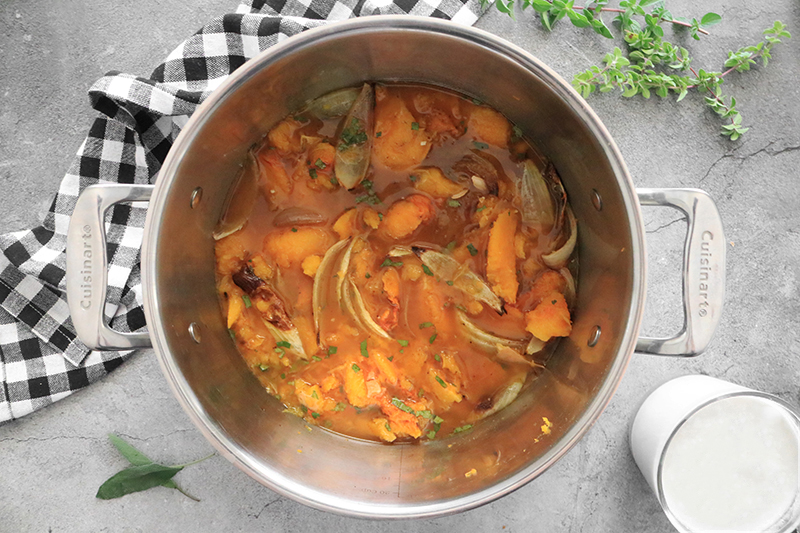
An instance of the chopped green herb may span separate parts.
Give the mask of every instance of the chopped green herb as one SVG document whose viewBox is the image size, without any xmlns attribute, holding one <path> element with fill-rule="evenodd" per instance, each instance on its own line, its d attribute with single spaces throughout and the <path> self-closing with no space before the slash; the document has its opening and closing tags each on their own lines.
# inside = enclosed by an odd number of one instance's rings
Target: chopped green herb
<svg viewBox="0 0 800 533">
<path fill-rule="evenodd" d="M 280 375 L 281 379 L 285 379 L 286 378 L 286 374 L 284 373 L 283 373 Z"/>
<path fill-rule="evenodd" d="M 360 367 L 354 363 L 353 363 L 351 367 L 354 372 L 358 372 L 360 371 Z"/>
<path fill-rule="evenodd" d="M 384 215 L 383 214 L 379 212 L 378 215 L 380 221 L 384 221 L 383 220 Z"/>
<path fill-rule="evenodd" d="M 429 327 L 433 327 L 433 324 L 430 322 L 424 322 L 419 325 L 419 329 L 424 329 Z"/>
<path fill-rule="evenodd" d="M 476 210 L 476 212 L 479 212 L 484 210 L 488 207 L 484 205 L 485 206 L 478 207 Z"/>
<path fill-rule="evenodd" d="M 319 397 L 315 389 L 314 391 L 313 389 L 312 393 L 312 397 L 315 399 L 319 399 Z"/>
<path fill-rule="evenodd" d="M 277 346 L 285 348 L 291 348 L 291 344 L 289 342 L 285 341 L 279 341 L 277 342 L 276 343 L 276 347 Z"/>
<path fill-rule="evenodd" d="M 335 186 L 336 185 L 338 185 L 338 181 L 336 177 L 331 177 L 330 179 L 330 183 Z"/>
<path fill-rule="evenodd" d="M 395 397 L 390 401 L 394 406 L 403 411 L 416 416 L 417 413 L 410 407 L 401 400 Z"/>
<path fill-rule="evenodd" d="M 371 279 L 371 274 L 368 272 L 365 273 L 365 278 L 369 279 L 370 277 Z"/>
<path fill-rule="evenodd" d="M 364 189 L 368 191 L 372 190 L 373 186 L 373 182 L 371 180 L 365 179 L 361 181 L 361 184 Z"/>
<path fill-rule="evenodd" d="M 397 267 L 402 267 L 403 263 L 398 261 L 396 262 L 387 257 L 380 266 L 381 268 L 384 267 L 388 266 Z"/>
<path fill-rule="evenodd" d="M 294 227 L 292 228 L 291 229 L 292 232 L 296 232 L 298 231 L 297 228 Z"/>
<path fill-rule="evenodd" d="M 320 415 L 320 413 L 314 412 L 312 412 L 312 417 L 315 419 L 319 417 Z"/>
<path fill-rule="evenodd" d="M 320 357 L 316 356 L 312 356 L 312 360 L 318 362 L 322 360 Z"/>
<path fill-rule="evenodd" d="M 421 389 L 420 389 L 417 394 L 419 395 L 417 396 L 421 398 L 424 397 L 424 391 Z"/>
<path fill-rule="evenodd" d="M 263 372 L 269 371 L 270 367 L 262 363 L 263 364 L 259 364 L 259 369 Z"/>
<path fill-rule="evenodd" d="M 410 181 L 415 182 L 419 179 L 418 176 L 414 175 L 410 175 L 409 177 Z"/>
<path fill-rule="evenodd" d="M 429 343 L 432 344 L 436 339 L 438 335 L 439 334 L 435 333 L 429 338 Z"/>
<path fill-rule="evenodd" d="M 370 205 L 376 205 L 382 203 L 379 197 L 373 192 L 369 193 L 371 194 L 367 194 L 356 197 L 355 203 L 366 203 Z"/>
<path fill-rule="evenodd" d="M 406 347 L 409 345 L 409 341 L 407 340 L 398 339 L 397 341 L 401 346 Z"/>
<path fill-rule="evenodd" d="M 329 346 L 327 351 L 328 355 L 333 355 L 337 353 L 338 349 L 338 347 L 334 346 Z"/>
<path fill-rule="evenodd" d="M 460 304 L 458 304 L 454 307 L 462 312 L 466 313 L 467 311 L 466 307 Z"/>
<path fill-rule="evenodd" d="M 248 295 L 247 294 L 243 294 L 242 297 L 243 300 L 246 308 L 250 308 L 252 305 L 252 303 Z"/>
<path fill-rule="evenodd" d="M 516 142 L 522 139 L 523 133 L 521 129 L 517 126 L 513 126 L 512 129 L 512 133 L 511 140 L 512 142 Z"/>
<path fill-rule="evenodd" d="M 382 132 L 379 131 L 378 133 L 377 131 L 375 136 L 377 137 L 381 137 L 382 133 Z"/>
<path fill-rule="evenodd" d="M 447 204 L 449 207 L 453 207 L 456 208 L 461 206 L 461 204 L 459 201 L 452 199 L 448 199 Z"/>
<path fill-rule="evenodd" d="M 228 332 L 230 337 L 234 342 L 236 339 L 235 332 L 231 329 L 229 327 Z"/>
<path fill-rule="evenodd" d="M 308 413 L 308 408 L 304 405 L 302 405 L 300 406 L 303 413 L 306 414 Z"/>
<path fill-rule="evenodd" d="M 367 340 L 365 340 L 360 343 L 360 350 L 361 354 L 364 358 L 368 358 L 369 356 L 367 349 Z"/>
<path fill-rule="evenodd" d="M 454 284 L 454 282 L 449 280 L 445 283 L 449 286 L 453 286 Z"/>
<path fill-rule="evenodd" d="M 425 410 L 417 412 L 417 415 L 427 419 L 431 419 L 433 416 L 432 412 L 429 410 Z"/>
<path fill-rule="evenodd" d="M 441 417 L 437 416 L 435 416 L 433 420 L 434 423 L 436 424 L 440 424 L 444 422 L 444 421 Z"/>
<path fill-rule="evenodd" d="M 456 245 L 457 244 L 455 240 L 450 242 L 445 246 L 446 250 L 451 252 L 451 251 L 455 249 Z"/>
<path fill-rule="evenodd" d="M 393 361 L 394 356 L 392 356 L 394 355 L 390 356 L 387 358 L 389 362 Z"/>
<path fill-rule="evenodd" d="M 285 350 L 282 348 L 276 347 L 275 349 L 274 347 L 274 352 L 279 354 L 279 358 L 281 358 L 282 359 L 285 354 Z"/>
<path fill-rule="evenodd" d="M 312 179 L 317 179 L 318 177 L 317 170 L 313 168 L 309 168 L 309 174 Z"/>
<path fill-rule="evenodd" d="M 478 255 L 478 251 L 472 243 L 467 244 L 467 248 L 471 256 L 475 256 Z"/>
<path fill-rule="evenodd" d="M 341 412 L 341 411 L 345 410 L 346 406 L 347 405 L 341 402 L 338 402 L 335 406 L 333 410 L 337 412 Z"/>
<path fill-rule="evenodd" d="M 367 141 L 367 136 L 365 131 L 358 118 L 353 117 L 350 124 L 342 130 L 340 138 L 341 143 L 338 150 L 342 151 L 354 145 L 360 145 Z"/>
<path fill-rule="evenodd" d="M 445 382 L 438 376 L 435 376 L 436 381 L 444 388 L 447 388 L 447 386 Z"/>
<path fill-rule="evenodd" d="M 412 122 L 411 125 L 411 129 L 415 131 L 419 130 L 419 123 L 415 122 Z"/>
<path fill-rule="evenodd" d="M 473 104 L 477 106 L 481 106 L 482 104 L 482 102 L 480 100 L 473 98 L 472 101 Z"/>
<path fill-rule="evenodd" d="M 385 424 L 385 428 L 386 430 L 391 432 L 392 431 L 390 426 L 388 422 L 386 423 Z"/>
<path fill-rule="evenodd" d="M 453 435 L 456 434 L 466 431 L 472 428 L 473 427 L 470 423 L 465 425 L 454 429 L 452 433 Z"/>
<path fill-rule="evenodd" d="M 327 165 L 320 159 L 318 158 L 314 164 L 315 166 L 321 170 L 325 169 Z"/>
<path fill-rule="evenodd" d="M 436 431 L 434 430 L 430 430 L 427 434 L 428 439 L 433 440 L 436 436 Z"/>
<path fill-rule="evenodd" d="M 422 267 L 423 272 L 427 275 L 429 276 L 433 276 L 434 275 L 430 268 L 427 265 L 423 264 Z"/>
<path fill-rule="evenodd" d="M 434 359 L 438 362 L 441 362 L 441 357 L 438 353 L 434 355 Z"/>
<path fill-rule="evenodd" d="M 290 380 L 292 381 L 287 382 L 288 385 L 293 386 L 295 385 L 295 380 Z"/>
<path fill-rule="evenodd" d="M 477 149 L 482 150 L 488 149 L 489 145 L 485 143 L 477 141 L 473 141 L 473 144 Z"/>
</svg>

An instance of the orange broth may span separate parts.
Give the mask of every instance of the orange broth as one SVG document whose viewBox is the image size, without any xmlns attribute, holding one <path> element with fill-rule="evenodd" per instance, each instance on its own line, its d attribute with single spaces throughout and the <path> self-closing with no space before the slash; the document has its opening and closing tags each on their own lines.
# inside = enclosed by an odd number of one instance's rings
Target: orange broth
<svg viewBox="0 0 800 533">
<path fill-rule="evenodd" d="M 223 314 L 237 348 L 262 385 L 295 415 L 342 434 L 385 442 L 442 438 L 465 430 L 494 410 L 506 392 L 512 396 L 541 369 L 562 331 L 555 331 L 544 347 L 529 355 L 523 348 L 532 337 L 527 326 L 531 313 L 560 320 L 559 327 L 572 327 L 564 299 L 567 271 L 557 275 L 541 259 L 563 242 L 562 227 L 521 221 L 518 185 L 526 159 L 543 171 L 547 162 L 503 116 L 480 103 L 440 89 L 419 85 L 377 85 L 371 165 L 364 181 L 349 191 L 336 180 L 334 164 L 309 159 L 335 145 L 346 125 L 342 117 L 320 119 L 301 112 L 275 126 L 243 170 L 257 176 L 260 191 L 244 227 L 217 241 L 217 284 Z M 500 311 L 436 273 L 423 260 L 425 250 L 446 255 L 494 289 L 505 294 Z M 423 161 L 385 164 L 389 135 L 405 135 L 409 115 L 414 137 L 429 149 Z M 503 215 L 516 225 L 512 243 L 496 234 L 494 264 L 506 281 L 486 272 L 492 231 Z M 475 328 L 511 342 L 518 355 L 478 342 L 463 326 L 465 316 Z M 456 193 L 447 195 L 421 179 L 421 169 L 441 169 L 438 185 Z M 301 208 L 315 217 L 282 226 L 288 208 Z M 301 343 L 276 339 L 274 323 L 287 334 L 294 332 Z M 376 333 L 358 311 L 358 295 L 368 316 L 386 335 Z M 406 118 L 384 113 L 389 100 Z M 319 263 L 328 256 L 329 275 L 318 275 Z M 400 237 L 389 233 L 389 226 L 411 231 Z M 559 318 L 544 305 L 562 308 Z M 313 309 L 316 282 L 319 308 Z M 350 303 L 341 300 L 344 289 Z"/>
</svg>

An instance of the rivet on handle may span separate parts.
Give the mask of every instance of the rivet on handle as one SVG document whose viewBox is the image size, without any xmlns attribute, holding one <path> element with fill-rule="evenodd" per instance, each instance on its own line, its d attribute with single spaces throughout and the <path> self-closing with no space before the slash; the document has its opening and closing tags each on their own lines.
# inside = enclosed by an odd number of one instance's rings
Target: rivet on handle
<svg viewBox="0 0 800 533">
<path fill-rule="evenodd" d="M 200 344 L 201 340 L 200 328 L 196 322 L 191 322 L 188 328 L 189 333 L 191 337 L 196 343 Z"/>
<path fill-rule="evenodd" d="M 192 191 L 191 196 L 190 205 L 192 209 L 197 208 L 202 198 L 203 191 L 201 187 L 197 187 Z"/>
<path fill-rule="evenodd" d="M 599 193 L 596 189 L 592 189 L 592 203 L 595 208 L 597 211 L 601 211 L 603 207 L 602 198 Z"/>
<path fill-rule="evenodd" d="M 601 334 L 601 329 L 599 325 L 594 327 L 593 331 L 587 343 L 590 348 L 596 346 L 599 341 Z"/>
</svg>

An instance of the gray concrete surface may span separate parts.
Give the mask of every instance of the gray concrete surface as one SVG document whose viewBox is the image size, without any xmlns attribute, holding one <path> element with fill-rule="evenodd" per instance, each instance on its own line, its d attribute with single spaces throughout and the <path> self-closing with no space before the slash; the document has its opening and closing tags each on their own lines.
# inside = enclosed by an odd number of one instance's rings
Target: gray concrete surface
<svg viewBox="0 0 800 533">
<path fill-rule="evenodd" d="M 319 532 L 398 531 L 673 532 L 635 465 L 627 444 L 628 425 L 635 408 L 649 390 L 671 377 L 691 373 L 705 373 L 775 394 L 797 406 L 800 402 L 800 104 L 800 5 L 793 0 L 757 3 L 704 1 L 702 9 L 723 14 L 723 23 L 712 28 L 714 36 L 699 44 L 686 40 L 699 66 L 719 69 L 727 51 L 752 42 L 777 18 L 787 23 L 797 38 L 776 49 L 770 67 L 730 77 L 724 86 L 735 96 L 751 130 L 740 143 L 730 143 L 717 135 L 718 122 L 693 94 L 685 102 L 626 100 L 615 94 L 589 98 L 621 148 L 638 187 L 701 187 L 714 196 L 724 221 L 728 242 L 728 301 L 716 339 L 706 354 L 692 360 L 664 359 L 636 354 L 611 404 L 581 442 L 543 476 L 501 500 L 457 516 L 408 523 L 359 521 L 315 511 L 279 496 L 256 483 L 219 456 L 179 473 L 177 480 L 203 501 L 195 503 L 175 492 L 160 488 L 112 501 L 95 500 L 96 487 L 125 464 L 105 438 L 110 431 L 121 433 L 155 459 L 175 463 L 206 455 L 212 451 L 173 398 L 151 351 L 142 352 L 104 381 L 31 416 L 0 427 L 0 532 L 154 531 L 286 531 Z M 151 0 L 107 2 L 2 0 L 0 10 L 0 231 L 7 232 L 36 224 L 94 116 L 85 93 L 93 81 L 111 69 L 146 75 L 179 42 L 213 16 L 235 8 L 235 1 L 162 2 Z M 647 208 L 645 212 L 650 271 L 644 333 L 668 333 L 680 327 L 680 258 L 685 224 L 670 210 Z M 477 25 L 505 37 L 538 56 L 567 78 L 599 60 L 611 43 L 562 23 L 551 35 L 542 31 L 530 13 L 518 14 L 515 22 L 493 11 Z M 700 14 L 689 0 L 675 0 L 667 3 L 674 14 Z"/>
</svg>

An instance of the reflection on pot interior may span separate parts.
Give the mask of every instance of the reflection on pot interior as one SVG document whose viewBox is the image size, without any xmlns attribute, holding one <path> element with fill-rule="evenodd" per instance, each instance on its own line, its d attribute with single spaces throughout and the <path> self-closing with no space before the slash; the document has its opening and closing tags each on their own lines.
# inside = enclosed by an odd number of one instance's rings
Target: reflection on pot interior
<svg viewBox="0 0 800 533">
<path fill-rule="evenodd" d="M 555 168 L 532 147 L 503 115 L 479 102 L 429 86 L 368 84 L 323 95 L 273 127 L 263 142 L 250 150 L 216 231 L 217 286 L 232 341 L 262 384 L 287 407 L 285 411 L 342 434 L 386 442 L 441 438 L 470 429 L 473 424 L 507 406 L 544 368 L 558 338 L 570 335 L 575 288 L 577 226 Z"/>
</svg>

